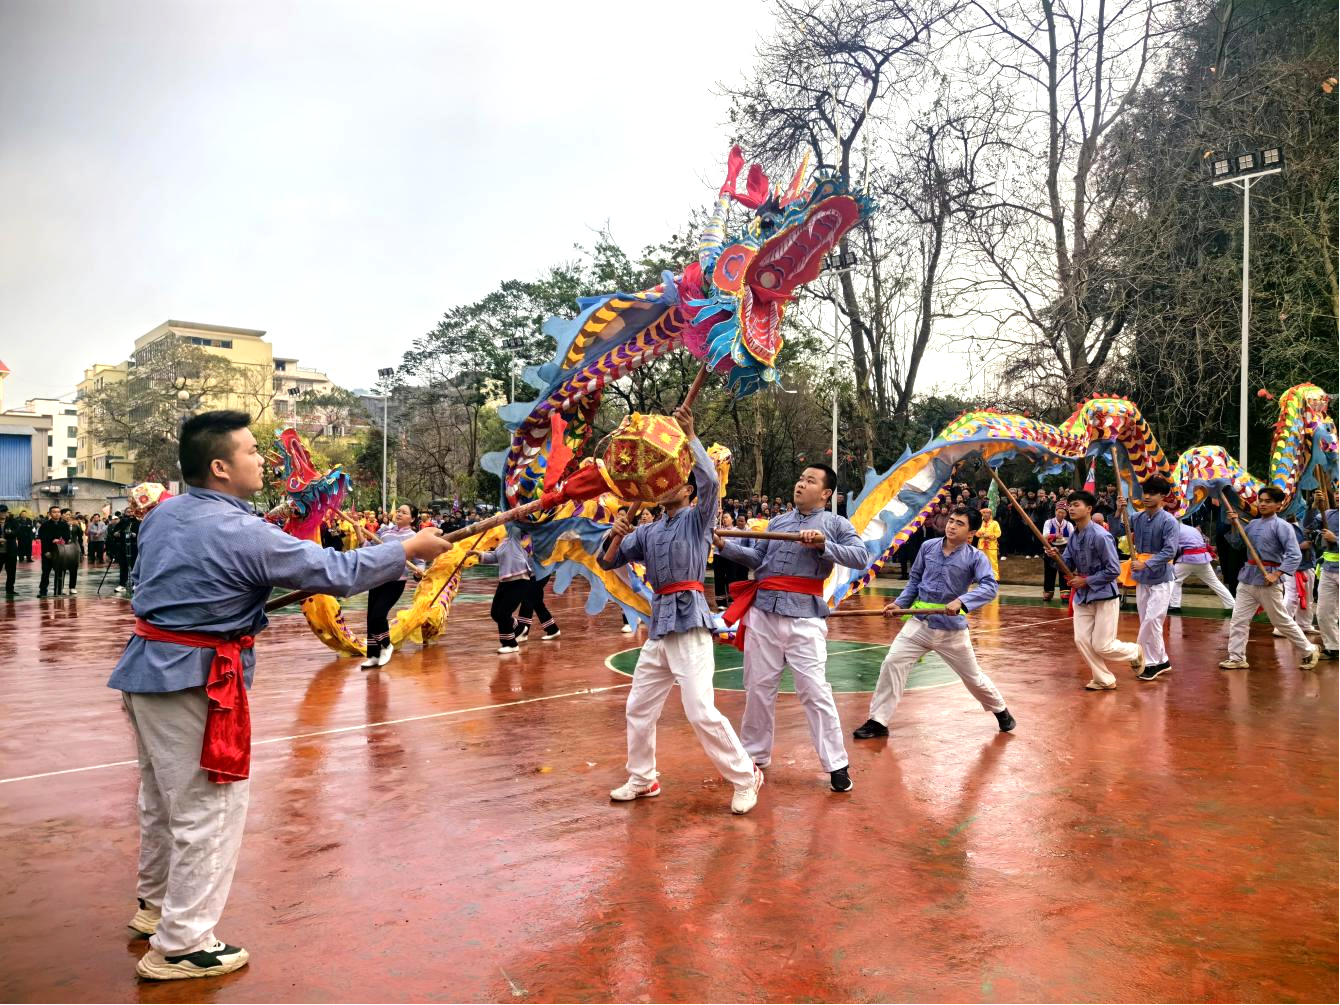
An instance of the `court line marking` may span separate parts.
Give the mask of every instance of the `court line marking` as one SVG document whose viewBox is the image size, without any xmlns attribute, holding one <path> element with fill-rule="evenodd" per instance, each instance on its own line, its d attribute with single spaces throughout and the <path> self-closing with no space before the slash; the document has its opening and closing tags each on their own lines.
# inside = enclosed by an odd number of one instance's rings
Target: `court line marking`
<svg viewBox="0 0 1340 1005">
<path fill-rule="evenodd" d="M 631 687 L 630 682 L 593 688 L 585 688 L 559 694 L 520 699 L 514 701 L 438 712 L 297 734 L 254 741 L 253 747 L 310 738 L 333 735 L 490 710 L 578 696 L 596 694 Z M 112 767 L 138 764 L 138 760 L 125 760 L 0 779 L 0 785 L 16 782 L 39 779 Z"/>
<path fill-rule="evenodd" d="M 521 699 L 515 701 L 450 710 L 370 723 L 365 723 L 331 729 L 254 741 L 253 747 L 297 740 L 352 732 L 496 709 L 577 696 L 595 694 L 631 687 L 631 680 L 626 683 L 577 690 L 560 694 Z M 69 774 L 139 764 L 137 759 L 85 766 L 0 779 L 0 785 L 60 776 Z M 985 629 L 975 633 L 980 635 L 1059 623 L 1073 619 L 1069 616 L 1064 618 L 1054 618 L 1043 621 L 992 629 Z M 870 644 L 867 648 L 880 648 L 882 644 Z M 605 664 L 611 671 L 619 673 L 608 665 L 608 656 Z"/>
</svg>

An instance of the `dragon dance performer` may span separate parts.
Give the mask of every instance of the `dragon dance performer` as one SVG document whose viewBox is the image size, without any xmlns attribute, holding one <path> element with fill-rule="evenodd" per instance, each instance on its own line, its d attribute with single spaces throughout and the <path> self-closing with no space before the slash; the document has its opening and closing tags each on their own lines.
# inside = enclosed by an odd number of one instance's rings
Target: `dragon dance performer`
<svg viewBox="0 0 1340 1005">
<path fill-rule="evenodd" d="M 1131 567 L 1136 584 L 1136 595 L 1140 624 L 1137 640 L 1147 664 L 1138 676 L 1141 681 L 1152 681 L 1171 670 L 1164 639 L 1164 627 L 1171 600 L 1174 576 L 1171 565 L 1177 551 L 1180 534 L 1178 521 L 1162 506 L 1172 485 L 1162 476 L 1153 476 L 1142 483 L 1141 511 L 1133 518 L 1131 528 L 1133 553 Z"/>
<path fill-rule="evenodd" d="M 1179 526 L 1179 544 L 1174 566 L 1175 577 L 1169 609 L 1179 612 L 1182 606 L 1184 584 L 1190 577 L 1198 578 L 1215 594 L 1226 609 L 1232 609 L 1234 601 L 1232 594 L 1218 577 L 1211 563 L 1213 557 L 1210 546 L 1199 529 L 1183 521 Z"/>
<path fill-rule="evenodd" d="M 999 560 L 999 544 L 1002 533 L 1001 525 L 995 518 L 993 510 L 990 506 L 983 505 L 980 509 L 981 524 L 975 535 L 977 546 L 987 557 L 990 563 L 993 575 L 998 582 L 1000 577 Z"/>
<path fill-rule="evenodd" d="M 402 569 L 399 577 L 373 587 L 368 593 L 367 624 L 367 658 L 359 666 L 363 670 L 387 666 L 395 649 L 390 642 L 389 614 L 404 593 L 408 575 L 416 568 L 416 579 L 422 576 L 421 562 Z M 406 542 L 414 537 L 419 514 L 417 508 L 409 504 L 402 504 L 394 511 L 392 525 L 382 529 L 379 535 L 381 544 L 391 541 Z"/>
<path fill-rule="evenodd" d="M 499 641 L 498 654 L 511 654 L 519 652 L 519 644 L 525 640 L 529 630 L 531 612 L 535 603 L 534 582 L 532 572 L 532 556 L 523 538 L 524 534 L 515 524 L 508 524 L 506 535 L 493 550 L 470 553 L 479 555 L 480 564 L 498 565 L 498 583 L 489 614 L 497 626 Z M 547 620 L 544 640 L 558 638 L 558 630 L 547 610 L 543 611 Z M 516 617 L 519 608 L 521 617 Z"/>
<path fill-rule="evenodd" d="M 663 517 L 633 529 L 625 511 L 620 512 L 600 548 L 598 564 L 608 571 L 635 561 L 645 563 L 645 579 L 654 590 L 648 640 L 641 649 L 626 707 L 629 780 L 609 793 L 612 800 L 621 802 L 657 796 L 662 792 L 655 766 L 656 725 L 671 687 L 678 682 L 686 717 L 718 771 L 735 787 L 730 809 L 737 814 L 746 813 L 755 806 L 764 775 L 751 761 L 727 718 L 714 705 L 712 620 L 703 594 L 707 552 L 719 505 L 717 469 L 695 435 L 691 410 L 683 406 L 673 414 L 686 436 L 695 461 L 691 479 L 663 503 Z M 606 557 L 616 540 L 619 544 L 613 556 Z"/>
<path fill-rule="evenodd" d="M 792 492 L 795 509 L 772 519 L 767 526 L 769 532 L 800 532 L 802 541 L 760 540 L 751 546 L 715 537 L 717 553 L 756 572 L 754 581 L 731 584 L 732 603 L 723 616 L 727 624 L 740 623 L 735 644 L 744 651 L 744 677 L 747 699 L 739 737 L 756 765 L 766 769 L 771 762 L 777 697 L 784 665 L 793 670 L 797 695 L 805 712 L 813 742 L 834 791 L 845 792 L 852 788 L 842 730 L 832 690 L 825 677 L 828 605 L 823 601 L 823 584 L 836 563 L 859 571 L 869 566 L 870 556 L 850 522 L 825 508 L 836 488 L 836 474 L 828 465 L 814 464 L 804 468 Z"/>
<path fill-rule="evenodd" d="M 1239 571 L 1238 584 L 1228 636 L 1228 657 L 1218 665 L 1224 669 L 1249 669 L 1246 652 L 1250 624 L 1258 607 L 1263 608 L 1272 624 L 1300 653 L 1299 669 L 1315 669 L 1321 655 L 1320 649 L 1309 642 L 1302 630 L 1286 611 L 1281 580 L 1295 573 L 1301 560 L 1301 552 L 1292 527 L 1276 515 L 1285 501 L 1284 491 L 1269 484 L 1260 490 L 1257 497 L 1258 518 L 1247 523 L 1245 532 L 1265 568 L 1251 560 Z M 1238 538 L 1236 530 L 1229 537 Z"/>
<path fill-rule="evenodd" d="M 1073 634 L 1076 645 L 1093 674 L 1085 689 L 1091 691 L 1111 690 L 1117 687 L 1116 678 L 1106 666 L 1104 660 L 1123 660 L 1138 672 L 1144 663 L 1139 645 L 1121 642 L 1117 637 L 1120 603 L 1116 581 L 1120 573 L 1120 563 L 1114 541 L 1110 533 L 1092 521 L 1096 498 L 1087 490 L 1076 490 L 1068 496 L 1068 516 L 1074 528 L 1063 556 L 1065 563 L 1075 574 L 1070 581 L 1073 599 Z"/>
<path fill-rule="evenodd" d="M 1340 611 L 1340 523 L 1337 509 L 1329 508 L 1324 511 L 1322 531 L 1322 562 L 1320 574 L 1318 606 L 1318 618 L 1324 658 L 1335 661 L 1340 652 L 1340 626 L 1337 622 Z"/>
<path fill-rule="evenodd" d="M 920 549 L 910 571 L 907 584 L 896 600 L 883 609 L 887 618 L 910 612 L 914 615 L 894 639 L 883 662 L 870 706 L 869 719 L 852 733 L 857 740 L 888 736 L 888 725 L 901 699 L 907 676 L 914 665 L 927 651 L 939 654 L 986 711 L 993 713 L 1002 732 L 1014 730 L 1016 723 L 998 689 L 978 665 L 963 611 L 974 611 L 997 597 L 998 587 L 986 555 L 971 545 L 973 512 L 961 504 L 950 509 L 943 538 L 928 540 Z M 943 613 L 917 614 L 913 605 L 917 602 L 946 605 Z"/>
<path fill-rule="evenodd" d="M 398 577 L 407 558 L 431 560 L 449 547 L 433 529 L 409 539 L 342 554 L 294 537 L 255 515 L 246 501 L 263 488 L 266 464 L 249 429 L 248 413 L 217 410 L 192 417 L 182 425 L 178 458 L 189 492 L 160 504 L 143 522 L 134 572 L 136 626 L 108 683 L 123 694 L 123 704 L 136 737 L 141 775 L 138 802 L 140 842 L 137 895 L 140 903 L 129 927 L 152 938 L 135 970 L 150 979 L 192 978 L 228 973 L 247 964 L 247 951 L 216 939 L 214 928 L 224 908 L 241 845 L 249 797 L 250 719 L 246 691 L 254 670 L 253 639 L 268 624 L 262 608 L 274 585 L 351 596 Z"/>
<path fill-rule="evenodd" d="M 544 569 L 531 552 L 528 556 L 530 571 L 532 576 L 530 591 L 522 603 L 515 620 L 519 628 L 516 642 L 521 643 L 527 640 L 535 617 L 538 616 L 543 630 L 542 641 L 553 641 L 561 636 L 561 631 L 545 602 L 544 595 L 553 569 Z"/>
</svg>

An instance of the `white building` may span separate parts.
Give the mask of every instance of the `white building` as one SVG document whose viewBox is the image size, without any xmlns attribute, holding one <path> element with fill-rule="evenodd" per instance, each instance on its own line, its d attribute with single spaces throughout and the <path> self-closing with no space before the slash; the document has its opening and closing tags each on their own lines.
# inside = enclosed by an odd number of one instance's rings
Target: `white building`
<svg viewBox="0 0 1340 1005">
<path fill-rule="evenodd" d="M 76 475 L 77 466 L 76 455 L 79 436 L 75 395 L 73 391 L 59 398 L 29 398 L 22 409 L 12 409 L 4 414 L 15 416 L 45 416 L 51 420 L 50 429 L 46 436 L 46 455 L 43 467 L 45 479 L 52 480 L 71 478 Z"/>
</svg>

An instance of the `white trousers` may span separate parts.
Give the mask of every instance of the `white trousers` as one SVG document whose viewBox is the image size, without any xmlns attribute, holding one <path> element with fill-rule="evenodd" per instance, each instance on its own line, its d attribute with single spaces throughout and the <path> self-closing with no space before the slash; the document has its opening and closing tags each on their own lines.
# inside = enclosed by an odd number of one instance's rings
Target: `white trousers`
<svg viewBox="0 0 1340 1005">
<path fill-rule="evenodd" d="M 723 777 L 734 786 L 743 787 L 753 783 L 753 766 L 729 721 L 714 705 L 714 678 L 713 640 L 706 628 L 695 629 L 649 640 L 642 647 L 626 705 L 628 758 L 627 767 L 631 779 L 642 785 L 650 784 L 657 776 L 655 755 L 657 723 L 671 687 L 678 682 L 684 711 L 703 748 Z"/>
<path fill-rule="evenodd" d="M 784 665 L 792 668 L 797 695 L 805 714 L 813 742 L 824 770 L 831 772 L 849 765 L 841 725 L 831 687 L 825 677 L 827 626 L 826 619 L 789 617 L 752 607 L 745 615 L 744 679 L 746 690 L 746 705 L 740 731 L 741 742 L 755 764 L 765 766 L 770 763 L 775 723 L 775 707 Z"/>
<path fill-rule="evenodd" d="M 1300 654 L 1305 655 L 1310 652 L 1312 645 L 1294 620 L 1287 615 L 1281 584 L 1255 586 L 1239 582 L 1229 630 L 1228 645 L 1229 657 L 1245 659 L 1250 626 L 1258 606 L 1264 609 L 1273 626 L 1296 647 Z"/>
<path fill-rule="evenodd" d="M 1304 571 L 1306 608 L 1304 609 L 1301 604 L 1296 576 L 1285 576 L 1284 581 L 1285 608 L 1287 614 L 1303 629 L 1311 628 L 1316 612 L 1316 602 L 1313 596 L 1313 587 L 1315 583 L 1315 570 Z"/>
<path fill-rule="evenodd" d="M 1340 627 L 1337 623 L 1337 619 L 1340 614 L 1340 572 L 1323 570 L 1320 575 L 1317 617 L 1323 647 L 1331 651 L 1340 650 Z"/>
<path fill-rule="evenodd" d="M 1218 598 L 1226 609 L 1232 609 L 1234 600 L 1233 595 L 1218 577 L 1212 565 L 1208 563 L 1192 563 L 1180 562 L 1174 564 L 1175 576 L 1170 607 L 1181 607 L 1183 598 L 1183 584 L 1190 578 L 1197 578 L 1208 587 Z"/>
<path fill-rule="evenodd" d="M 1139 656 L 1140 650 L 1138 644 L 1122 642 L 1116 638 L 1121 602 L 1115 598 L 1083 604 L 1075 604 L 1073 610 L 1073 634 L 1076 645 L 1092 672 L 1093 680 L 1108 686 L 1116 683 L 1116 676 L 1104 665 L 1106 660 L 1128 663 Z"/>
<path fill-rule="evenodd" d="M 214 929 L 224 910 L 240 850 L 249 800 L 249 780 L 217 785 L 199 766 L 208 701 L 203 687 L 174 692 L 150 694 L 123 694 L 123 702 L 136 736 L 141 776 L 138 799 L 140 838 L 137 896 L 161 910 L 161 921 L 149 945 L 164 955 L 188 954 L 215 942 Z"/>
<path fill-rule="evenodd" d="M 1172 594 L 1173 582 L 1150 585 L 1137 584 L 1136 595 L 1140 624 L 1137 640 L 1147 665 L 1157 665 L 1168 661 L 1164 637 L 1164 628 Z"/>
<path fill-rule="evenodd" d="M 905 623 L 891 645 L 882 665 L 870 707 L 869 718 L 887 726 L 900 702 L 908 674 L 919 659 L 930 650 L 936 652 L 959 677 L 976 700 L 989 712 L 998 712 L 1006 709 L 1006 703 L 994 684 L 978 665 L 968 630 L 933 629 L 920 619 L 914 618 Z"/>
</svg>

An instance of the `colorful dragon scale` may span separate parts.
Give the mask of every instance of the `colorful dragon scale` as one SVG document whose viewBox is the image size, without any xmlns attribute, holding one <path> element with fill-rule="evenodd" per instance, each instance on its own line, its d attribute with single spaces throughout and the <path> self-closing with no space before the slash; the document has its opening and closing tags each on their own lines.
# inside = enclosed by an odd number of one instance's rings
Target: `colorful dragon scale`
<svg viewBox="0 0 1340 1005">
<path fill-rule="evenodd" d="M 1156 474 L 1168 477 L 1175 487 L 1167 503 L 1179 518 L 1222 490 L 1230 491 L 1245 509 L 1253 509 L 1258 491 L 1268 483 L 1282 489 L 1297 508 L 1300 492 L 1316 487 L 1315 469 L 1319 467 L 1334 479 L 1338 470 L 1336 425 L 1327 413 L 1327 393 L 1313 384 L 1299 384 L 1282 395 L 1271 447 L 1269 481 L 1264 483 L 1243 470 L 1223 446 L 1200 446 L 1185 451 L 1171 467 L 1135 403 L 1123 398 L 1095 397 L 1085 402 L 1059 427 L 1025 416 L 985 411 L 965 412 L 916 453 L 908 451 L 883 475 L 868 470 L 863 488 L 848 511 L 873 560 L 870 568 L 861 573 L 838 566 L 825 585 L 826 597 L 832 606 L 868 585 L 882 567 L 923 523 L 949 486 L 956 465 L 975 458 L 995 467 L 1019 453 L 1035 457 L 1039 474 L 1047 474 L 1112 449 L 1130 496 L 1139 496 L 1139 482 Z"/>
</svg>

